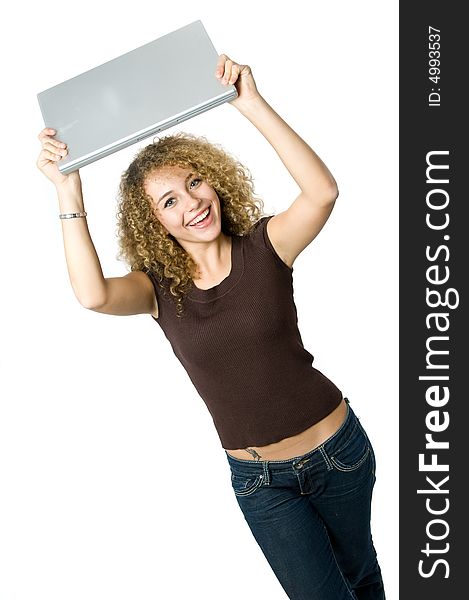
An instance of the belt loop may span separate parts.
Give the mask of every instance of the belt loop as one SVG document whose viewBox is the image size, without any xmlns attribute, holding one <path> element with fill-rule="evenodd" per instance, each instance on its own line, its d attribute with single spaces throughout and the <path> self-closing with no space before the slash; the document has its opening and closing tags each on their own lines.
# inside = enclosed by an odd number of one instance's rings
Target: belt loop
<svg viewBox="0 0 469 600">
<path fill-rule="evenodd" d="M 325 462 L 327 467 L 328 472 L 329 471 L 333 469 L 333 466 L 325 450 L 323 445 L 321 445 L 318 447 Z"/>
<path fill-rule="evenodd" d="M 263 474 L 264 484 L 266 485 L 270 485 L 270 474 L 268 465 L 268 461 L 263 461 Z"/>
</svg>

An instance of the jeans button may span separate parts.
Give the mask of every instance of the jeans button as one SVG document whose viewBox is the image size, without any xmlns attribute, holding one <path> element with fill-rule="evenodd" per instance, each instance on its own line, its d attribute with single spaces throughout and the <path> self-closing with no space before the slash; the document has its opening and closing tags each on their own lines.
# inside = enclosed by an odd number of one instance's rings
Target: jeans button
<svg viewBox="0 0 469 600">
<path fill-rule="evenodd" d="M 295 469 L 299 470 L 300 469 L 304 466 L 304 464 L 310 460 L 310 458 L 306 458 L 301 460 L 297 463 L 294 465 Z"/>
</svg>

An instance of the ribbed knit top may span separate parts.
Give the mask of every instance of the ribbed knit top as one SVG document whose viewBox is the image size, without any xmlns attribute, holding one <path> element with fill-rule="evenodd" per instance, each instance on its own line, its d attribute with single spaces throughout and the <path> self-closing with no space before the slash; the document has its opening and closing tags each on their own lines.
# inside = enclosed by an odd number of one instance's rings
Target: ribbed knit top
<svg viewBox="0 0 469 600">
<path fill-rule="evenodd" d="M 183 301 L 184 313 L 182 317 L 176 316 L 176 306 L 169 293 L 163 294 L 162 289 L 169 289 L 167 280 L 159 281 L 155 273 L 146 270 L 153 283 L 158 301 L 158 318 L 151 317 L 159 324 L 211 414 L 223 448 L 230 450 L 252 446 L 263 446 L 300 433 L 332 412 L 340 403 L 343 395 L 334 384 L 312 365 L 314 357 L 304 348 L 298 327 L 296 308 L 293 297 L 293 270 L 280 259 L 270 241 L 267 232 L 270 216 L 261 218 L 246 236 L 232 236 L 231 272 L 221 283 L 205 291 L 194 285 Z"/>
</svg>

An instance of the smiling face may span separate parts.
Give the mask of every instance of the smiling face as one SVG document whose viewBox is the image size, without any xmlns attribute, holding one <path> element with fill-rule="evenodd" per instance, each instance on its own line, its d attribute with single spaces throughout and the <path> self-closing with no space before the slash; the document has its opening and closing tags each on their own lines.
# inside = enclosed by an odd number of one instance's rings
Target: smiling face
<svg viewBox="0 0 469 600">
<path fill-rule="evenodd" d="M 219 199 L 214 189 L 199 177 L 193 170 L 175 166 L 157 170 L 147 177 L 145 184 L 145 191 L 151 197 L 156 216 L 165 228 L 182 246 L 184 242 L 210 242 L 221 234 L 221 209 Z"/>
</svg>

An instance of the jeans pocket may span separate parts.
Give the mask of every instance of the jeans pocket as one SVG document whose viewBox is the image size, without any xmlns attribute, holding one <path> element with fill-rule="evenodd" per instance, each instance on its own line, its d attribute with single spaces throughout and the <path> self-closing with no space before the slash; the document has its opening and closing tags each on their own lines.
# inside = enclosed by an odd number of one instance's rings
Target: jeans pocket
<svg viewBox="0 0 469 600">
<path fill-rule="evenodd" d="M 370 443 L 370 450 L 372 461 L 372 471 L 375 482 L 376 480 L 376 459 L 373 448 Z"/>
<path fill-rule="evenodd" d="M 252 494 L 262 485 L 263 481 L 263 475 L 261 474 L 257 475 L 253 474 L 245 475 L 231 473 L 231 481 L 234 492 L 236 496 L 247 496 Z"/>
<path fill-rule="evenodd" d="M 336 470 L 346 472 L 353 471 L 359 468 L 367 459 L 372 452 L 368 438 L 361 427 L 357 424 L 353 432 L 344 444 L 338 446 L 333 450 L 328 452 L 330 461 Z"/>
</svg>

